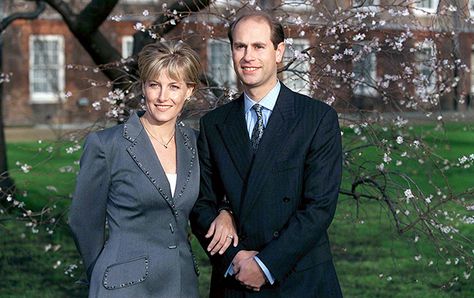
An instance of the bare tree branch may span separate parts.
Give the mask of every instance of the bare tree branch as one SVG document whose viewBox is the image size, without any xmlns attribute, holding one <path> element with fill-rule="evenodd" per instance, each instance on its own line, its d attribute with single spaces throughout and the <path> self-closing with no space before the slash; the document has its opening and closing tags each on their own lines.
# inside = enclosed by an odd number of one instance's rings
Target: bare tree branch
<svg viewBox="0 0 474 298">
<path fill-rule="evenodd" d="M 2 20 L 0 24 L 0 33 L 4 31 L 12 22 L 18 19 L 35 19 L 45 10 L 46 6 L 43 2 L 39 1 L 36 1 L 36 8 L 34 11 L 30 12 L 26 12 L 14 13 L 8 16 L 3 19 Z"/>
<path fill-rule="evenodd" d="M 197 12 L 209 6 L 211 2 L 208 0 L 184 0 L 175 2 L 169 7 L 168 11 L 169 13 L 160 15 L 153 23 L 152 26 L 154 33 L 159 37 L 163 36 L 173 30 L 178 22 L 187 17 L 194 12 Z M 133 54 L 137 54 L 144 45 L 155 42 L 155 40 L 150 36 L 149 32 L 144 32 L 140 31 L 134 34 L 134 41 Z M 171 22 L 172 19 L 175 22 Z"/>
<path fill-rule="evenodd" d="M 80 29 L 85 33 L 90 32 L 97 30 L 107 18 L 113 10 L 119 0 L 99 0 L 97 1 L 91 1 L 82 11 L 79 15 L 77 21 L 80 25 Z"/>
<path fill-rule="evenodd" d="M 80 14 L 74 13 L 67 2 L 60 0 L 43 0 L 47 3 L 60 14 L 70 30 L 88 53 L 97 65 L 101 65 L 113 63 L 120 60 L 121 56 L 117 49 L 113 47 L 107 38 L 99 31 L 99 27 L 117 3 L 117 0 L 106 0 L 108 1 L 95 0 L 91 1 L 83 10 Z M 123 78 L 123 73 L 117 69 L 105 67 L 100 70 L 111 80 L 117 82 Z"/>
</svg>

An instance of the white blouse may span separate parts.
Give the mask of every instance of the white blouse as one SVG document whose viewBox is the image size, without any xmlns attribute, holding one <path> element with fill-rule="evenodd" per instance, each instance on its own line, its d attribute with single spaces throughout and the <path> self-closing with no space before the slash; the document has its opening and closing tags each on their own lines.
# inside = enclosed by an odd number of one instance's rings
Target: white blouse
<svg viewBox="0 0 474 298">
<path fill-rule="evenodd" d="M 171 191 L 172 197 L 174 197 L 175 190 L 176 186 L 177 178 L 177 174 L 175 173 L 166 173 L 167 179 L 168 179 Z"/>
</svg>

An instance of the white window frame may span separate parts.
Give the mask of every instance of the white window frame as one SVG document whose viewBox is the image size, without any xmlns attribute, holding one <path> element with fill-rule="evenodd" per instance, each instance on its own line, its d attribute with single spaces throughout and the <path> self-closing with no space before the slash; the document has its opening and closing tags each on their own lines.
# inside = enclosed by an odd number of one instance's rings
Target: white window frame
<svg viewBox="0 0 474 298">
<path fill-rule="evenodd" d="M 64 45 L 64 37 L 61 35 L 30 35 L 29 40 L 29 81 L 30 99 L 32 103 L 56 103 L 60 100 L 64 98 L 65 76 L 65 68 Z M 33 90 L 34 64 L 34 42 L 38 40 L 43 41 L 58 41 L 58 83 L 57 81 L 58 90 L 51 92 L 36 92 Z"/>
<path fill-rule="evenodd" d="M 437 12 L 437 8 L 439 3 L 439 0 L 430 0 L 432 1 L 432 5 L 433 6 L 429 7 L 420 6 L 422 1 L 423 0 L 416 0 L 413 5 L 415 7 L 414 11 L 416 15 L 421 15 L 432 14 Z"/>
<path fill-rule="evenodd" d="M 120 0 L 124 2 L 122 3 L 130 3 L 137 4 L 144 3 L 142 4 L 151 3 L 157 3 L 160 1 L 156 0 Z"/>
<path fill-rule="evenodd" d="M 364 5 L 360 7 L 355 7 L 354 4 L 355 0 L 351 0 L 352 4 L 352 7 L 355 9 L 363 11 L 368 11 L 377 10 L 379 9 L 380 1 L 381 0 L 372 0 L 373 2 L 372 4 L 368 5 Z M 370 0 L 365 0 L 368 1 Z"/>
<path fill-rule="evenodd" d="M 290 69 L 295 66 L 295 64 L 291 65 L 289 70 L 283 72 L 283 80 L 284 84 L 288 86 L 292 90 L 296 92 L 310 96 L 312 92 L 311 88 L 310 79 L 310 71 L 311 67 L 309 59 L 304 61 L 294 61 L 298 64 L 296 66 L 297 70 L 302 67 L 305 73 L 301 79 L 298 75 L 291 72 Z M 306 49 L 310 47 L 310 41 L 307 39 L 303 39 L 299 38 L 297 39 L 293 39 L 292 45 L 286 44 L 284 59 L 284 63 L 288 62 L 287 59 L 292 59 L 294 56 L 294 46 L 296 46 L 301 49 Z M 295 82 L 300 82 L 302 81 L 304 82 L 304 86 L 295 86 Z"/>
<path fill-rule="evenodd" d="M 314 6 L 310 4 L 312 3 L 312 2 L 308 0 L 281 0 L 281 9 L 291 11 L 303 11 L 314 10 Z"/>
<path fill-rule="evenodd" d="M 124 35 L 126 36 L 122 36 L 122 43 L 121 48 L 122 56 L 123 58 L 127 58 L 133 55 L 133 41 L 134 41 L 133 36 L 129 35 Z M 130 44 L 131 42 L 131 49 L 132 51 L 130 52 L 126 51 L 128 50 L 128 44 Z"/>
<path fill-rule="evenodd" d="M 435 41 L 429 41 L 425 40 L 416 44 L 416 47 L 420 48 L 422 50 L 428 49 L 431 52 L 426 55 L 426 58 L 427 57 L 431 57 L 430 60 L 432 59 L 436 59 L 438 58 L 434 55 L 436 52 L 436 46 L 434 42 Z M 415 57 L 417 65 L 417 70 L 421 75 L 423 72 L 424 66 L 423 64 L 426 60 L 425 55 L 419 52 L 415 52 Z M 426 89 L 427 92 L 432 92 L 435 90 L 437 82 L 437 74 L 435 73 L 431 73 L 429 78 L 429 84 Z"/>
<path fill-rule="evenodd" d="M 217 7 L 222 8 L 235 7 L 239 7 L 243 4 L 238 0 L 214 0 L 211 5 L 215 5 Z"/>
<path fill-rule="evenodd" d="M 352 91 L 354 95 L 359 96 L 373 96 L 377 95 L 377 90 L 369 85 L 365 81 L 366 79 L 370 79 L 372 83 L 375 85 L 377 81 L 377 59 L 376 52 L 372 51 L 372 52 L 363 54 L 364 60 L 370 59 L 370 64 L 371 68 L 369 70 L 363 69 L 363 76 L 364 82 L 359 82 L 353 87 Z M 354 75 L 355 63 L 361 63 L 362 59 L 357 61 L 353 61 L 353 71 Z M 359 45 L 363 48 L 365 45 Z M 368 74 L 368 76 L 365 75 Z"/>
<path fill-rule="evenodd" d="M 223 38 L 221 39 L 208 39 L 207 44 L 207 54 L 208 70 L 212 77 L 217 83 L 222 84 L 226 83 L 225 87 L 236 89 L 237 87 L 237 80 L 235 72 L 233 67 L 231 47 L 229 41 Z M 219 72 L 225 71 L 227 73 L 229 80 L 228 82 L 219 82 L 216 78 L 220 77 L 213 71 L 212 60 L 212 50 L 211 48 L 213 44 L 224 44 L 224 43 L 228 45 L 228 65 L 226 70 L 219 70 Z M 225 53 L 221 53 L 221 55 L 225 55 Z M 221 85 L 217 87 L 222 87 Z"/>
</svg>

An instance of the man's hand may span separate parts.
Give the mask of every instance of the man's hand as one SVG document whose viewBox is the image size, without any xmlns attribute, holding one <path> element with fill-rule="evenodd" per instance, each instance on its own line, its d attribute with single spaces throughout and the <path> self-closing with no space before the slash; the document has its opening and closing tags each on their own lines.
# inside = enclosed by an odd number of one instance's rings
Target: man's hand
<svg viewBox="0 0 474 298">
<path fill-rule="evenodd" d="M 207 251 L 212 255 L 218 252 L 222 255 L 232 243 L 234 247 L 238 245 L 238 236 L 236 230 L 236 226 L 233 218 L 231 214 L 226 210 L 221 210 L 218 216 L 214 220 L 211 224 L 209 229 L 205 237 L 208 238 L 213 237 L 210 243 L 207 248 Z"/>
<path fill-rule="evenodd" d="M 259 252 L 255 251 L 250 251 L 240 250 L 236 255 L 232 261 L 234 273 L 238 274 L 235 277 L 238 281 L 249 289 L 251 289 L 255 291 L 259 291 L 261 286 L 266 282 L 265 276 L 263 272 L 258 264 L 253 257 Z"/>
</svg>

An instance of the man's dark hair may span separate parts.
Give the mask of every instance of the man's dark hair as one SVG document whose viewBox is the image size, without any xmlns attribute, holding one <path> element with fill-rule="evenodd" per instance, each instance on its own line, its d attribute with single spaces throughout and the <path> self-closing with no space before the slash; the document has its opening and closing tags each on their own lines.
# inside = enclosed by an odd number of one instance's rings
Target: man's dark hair
<svg viewBox="0 0 474 298">
<path fill-rule="evenodd" d="M 285 37 L 283 27 L 279 22 L 275 21 L 273 17 L 267 13 L 263 11 L 246 11 L 238 16 L 232 23 L 229 28 L 228 33 L 228 37 L 232 48 L 233 42 L 233 37 L 232 35 L 234 31 L 237 24 L 241 21 L 248 18 L 257 19 L 265 21 L 270 27 L 271 31 L 271 36 L 270 38 L 276 50 L 279 43 L 284 42 Z"/>
</svg>

